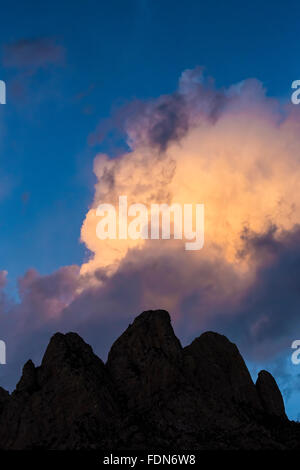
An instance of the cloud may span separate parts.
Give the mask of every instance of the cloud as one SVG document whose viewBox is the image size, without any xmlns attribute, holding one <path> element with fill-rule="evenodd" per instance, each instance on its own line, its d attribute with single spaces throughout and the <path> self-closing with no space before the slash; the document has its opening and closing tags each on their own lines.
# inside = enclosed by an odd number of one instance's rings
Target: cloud
<svg viewBox="0 0 300 470">
<path fill-rule="evenodd" d="M 96 272 L 104 270 L 113 281 L 124 269 L 129 283 L 137 284 L 141 299 L 140 306 L 170 309 L 182 335 L 192 337 L 194 332 L 211 326 L 223 330 L 249 346 L 243 349 L 257 358 L 269 356 L 288 346 L 293 329 L 299 324 L 298 316 L 300 293 L 291 276 L 288 259 L 293 259 L 294 278 L 297 279 L 300 262 L 297 254 L 298 226 L 300 219 L 299 193 L 300 169 L 299 136 L 300 116 L 297 107 L 287 106 L 282 108 L 276 100 L 267 97 L 261 83 L 253 79 L 247 80 L 223 90 L 215 90 L 213 80 L 205 78 L 201 69 L 182 73 L 178 89 L 174 94 L 135 106 L 124 121 L 130 151 L 113 160 L 103 154 L 95 158 L 94 171 L 97 178 L 94 200 L 82 226 L 81 238 L 91 253 L 90 259 L 81 266 L 81 274 L 97 280 Z M 200 252 L 187 253 L 180 242 L 139 240 L 99 240 L 96 236 L 96 207 L 103 202 L 113 203 L 117 208 L 119 195 L 127 195 L 129 203 L 205 203 L 205 246 Z"/>
<path fill-rule="evenodd" d="M 1 270 L 0 273 L 0 289 L 3 289 L 5 287 L 7 279 L 7 273 L 8 275 L 7 271 L 3 270 Z"/>
<path fill-rule="evenodd" d="M 89 254 L 83 265 L 65 267 L 48 276 L 42 276 L 30 269 L 19 282 L 20 302 L 2 306 L 2 331 L 13 345 L 12 362 L 20 365 L 29 357 L 38 358 L 50 332 L 72 330 L 78 331 L 104 357 L 110 344 L 135 315 L 148 308 L 164 308 L 170 311 L 177 333 L 185 344 L 206 329 L 213 329 L 227 334 L 250 357 L 256 361 L 275 356 L 289 346 L 299 325 L 300 291 L 298 285 L 300 265 L 300 207 L 299 203 L 300 159 L 300 115 L 297 107 L 290 106 L 282 107 L 276 100 L 266 97 L 262 83 L 251 79 L 221 90 L 216 89 L 212 79 L 206 79 L 201 69 L 183 72 L 177 90 L 172 94 L 123 108 L 116 119 L 126 136 L 129 150 L 114 158 L 101 154 L 95 156 L 94 169 L 96 180 L 94 199 L 83 222 L 80 236 Z M 100 240 L 96 237 L 97 205 L 107 202 L 117 206 L 119 195 L 127 195 L 129 203 L 205 203 L 205 247 L 197 252 L 184 251 L 184 240 Z M 98 128 L 94 139 L 103 138 Z"/>
<path fill-rule="evenodd" d="M 6 67 L 22 69 L 28 69 L 35 70 L 53 65 L 61 65 L 64 63 L 65 55 L 65 51 L 63 47 L 50 38 L 33 38 L 31 39 L 21 39 L 10 44 L 5 45 L 3 49 L 3 65 Z"/>
<path fill-rule="evenodd" d="M 269 223 L 274 221 L 283 228 L 290 229 L 299 219 L 299 205 L 297 198 L 299 171 L 297 156 L 299 122 L 296 111 L 291 112 L 285 117 L 274 100 L 266 98 L 262 85 L 254 80 L 249 80 L 222 91 L 215 91 L 210 79 L 207 84 L 200 71 L 200 76 L 195 72 L 187 71 L 182 75 L 178 91 L 169 97 L 160 98 L 139 108 L 140 112 L 132 113 L 125 124 L 130 151 L 113 160 L 105 155 L 99 155 L 95 158 L 94 171 L 97 178 L 94 201 L 82 227 L 81 239 L 92 253 L 91 259 L 82 268 L 82 273 L 105 267 L 115 269 L 131 248 L 142 248 L 145 242 L 128 240 L 122 241 L 100 241 L 96 236 L 96 226 L 98 219 L 94 211 L 100 203 L 107 202 L 117 205 L 119 195 L 127 195 L 128 203 L 141 202 L 145 204 L 158 203 L 204 203 L 206 208 L 205 250 L 195 256 L 212 258 L 214 251 L 221 250 L 225 259 L 234 264 L 237 271 L 244 268 L 251 277 L 250 264 L 236 259 L 236 255 L 243 245 L 242 232 L 246 226 L 259 233 L 264 232 Z M 175 122 L 170 108 L 180 108 Z"/>
<path fill-rule="evenodd" d="M 289 351 L 294 337 L 300 326 L 299 316 L 300 306 L 300 292 L 299 288 L 300 268 L 300 225 L 296 225 L 290 230 L 280 230 L 275 226 L 271 226 L 265 233 L 259 234 L 247 230 L 243 235 L 244 243 L 244 249 L 241 256 L 250 258 L 255 266 L 255 274 L 252 281 L 246 288 L 240 304 L 237 306 L 233 322 L 229 320 L 224 328 L 240 340 L 243 345 L 243 349 L 249 353 L 253 359 L 269 358 L 283 351 Z"/>
<path fill-rule="evenodd" d="M 58 43 L 54 38 L 42 37 L 37 38 L 24 38 L 3 46 L 2 51 L 2 65 L 8 69 L 9 77 L 7 81 L 7 92 L 10 98 L 20 105 L 30 102 L 30 109 L 32 110 L 34 105 L 52 96 L 57 97 L 58 87 L 54 85 L 57 68 L 64 65 L 66 52 L 64 47 Z M 43 73 L 46 69 L 47 74 Z"/>
</svg>

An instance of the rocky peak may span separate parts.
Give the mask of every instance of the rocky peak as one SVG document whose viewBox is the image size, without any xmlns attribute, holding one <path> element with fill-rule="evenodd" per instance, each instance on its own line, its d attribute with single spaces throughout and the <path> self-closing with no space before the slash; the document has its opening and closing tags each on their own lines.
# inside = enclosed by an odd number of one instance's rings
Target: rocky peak
<svg viewBox="0 0 300 470">
<path fill-rule="evenodd" d="M 274 378 L 269 372 L 263 370 L 259 372 L 258 377 L 256 383 L 256 388 L 263 407 L 266 412 L 271 415 L 283 418 L 286 418 L 285 409 L 283 399 L 280 391 Z"/>
<path fill-rule="evenodd" d="M 62 449 L 68 448 L 72 449 L 89 447 L 107 438 L 107 431 L 112 421 L 117 422 L 119 414 L 118 405 L 113 386 L 101 359 L 94 354 L 91 347 L 82 340 L 79 335 L 72 333 L 63 334 L 57 333 L 52 337 L 44 355 L 41 366 L 36 368 L 32 362 L 28 360 L 23 369 L 23 373 L 14 393 L 2 412 L 2 417 L 5 422 L 5 426 L 0 426 L 0 441 L 3 448 L 19 449 L 40 448 L 38 447 Z"/>
<path fill-rule="evenodd" d="M 213 332 L 204 333 L 189 346 L 183 348 L 174 333 L 169 314 L 163 310 L 142 312 L 113 344 L 106 365 L 93 352 L 92 348 L 75 333 L 55 334 L 47 347 L 41 366 L 37 367 L 30 360 L 25 364 L 21 378 L 13 395 L 0 388 L 0 449 L 148 449 L 153 448 L 182 449 L 283 448 L 300 448 L 300 429 L 296 423 L 292 424 L 286 419 L 282 397 L 274 379 L 269 373 L 262 370 L 254 386 L 244 361 L 235 345 L 224 336 Z M 278 417 L 271 420 L 267 414 Z"/>
<path fill-rule="evenodd" d="M 163 310 L 157 310 L 155 311 L 146 311 L 139 315 L 120 337 L 116 341 L 113 345 L 108 356 L 107 368 L 118 388 L 128 401 L 128 406 L 136 406 L 143 405 L 161 391 L 173 386 L 172 385 L 180 373 L 180 369 L 182 360 L 182 347 L 172 328 L 169 313 Z"/>
<path fill-rule="evenodd" d="M 70 332 L 66 334 L 57 333 L 52 336 L 42 361 L 42 367 L 47 368 L 51 368 L 55 364 L 55 368 L 59 365 L 68 365 L 74 368 L 79 368 L 86 365 L 86 362 L 96 358 L 98 360 L 94 355 L 91 347 L 85 343 L 77 333 Z"/>
<path fill-rule="evenodd" d="M 32 361 L 28 360 L 25 364 L 23 368 L 23 370 L 21 378 L 16 387 L 15 393 L 25 392 L 30 393 L 37 389 L 37 376 L 36 369 Z"/>
<path fill-rule="evenodd" d="M 228 340 L 225 336 L 214 332 L 206 332 L 196 339 L 188 346 L 184 349 L 186 369 L 192 383 L 200 388 L 203 393 L 215 398 L 218 402 L 232 406 L 243 404 L 259 410 L 261 407 L 256 391 L 255 386 L 245 363 L 236 345 Z"/>
</svg>

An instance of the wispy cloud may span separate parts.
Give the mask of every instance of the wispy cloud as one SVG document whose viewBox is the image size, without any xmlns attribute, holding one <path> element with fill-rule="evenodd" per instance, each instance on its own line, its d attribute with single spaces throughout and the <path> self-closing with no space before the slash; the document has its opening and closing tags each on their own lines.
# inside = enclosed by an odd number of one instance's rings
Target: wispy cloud
<svg viewBox="0 0 300 470">
<path fill-rule="evenodd" d="M 53 65 L 63 65 L 65 58 L 65 49 L 50 38 L 35 38 L 31 39 L 21 39 L 15 42 L 5 45 L 3 49 L 3 66 L 20 69 L 35 70 Z"/>
</svg>

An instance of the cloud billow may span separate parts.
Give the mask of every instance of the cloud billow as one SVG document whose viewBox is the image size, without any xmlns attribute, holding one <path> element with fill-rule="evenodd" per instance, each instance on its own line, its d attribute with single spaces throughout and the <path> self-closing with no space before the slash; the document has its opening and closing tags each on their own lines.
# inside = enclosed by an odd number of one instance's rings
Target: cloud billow
<svg viewBox="0 0 300 470">
<path fill-rule="evenodd" d="M 267 97 L 260 82 L 251 79 L 222 90 L 216 89 L 212 80 L 205 78 L 201 69 L 183 72 L 177 92 L 131 107 L 128 115 L 122 110 L 122 127 L 126 133 L 129 150 L 115 158 L 100 154 L 95 157 L 94 166 L 96 181 L 94 199 L 84 219 L 81 231 L 81 239 L 90 254 L 81 266 L 65 267 L 46 277 L 30 270 L 20 281 L 20 303 L 2 301 L 1 320 L 4 334 L 13 343 L 15 363 L 22 363 L 32 355 L 38 358 L 40 353 L 32 345 L 36 337 L 39 344 L 50 332 L 76 330 L 103 356 L 110 342 L 134 316 L 144 309 L 162 308 L 170 311 L 178 335 L 187 341 L 206 328 L 228 333 L 255 361 L 270 357 L 287 347 L 299 325 L 300 290 L 298 284 L 300 268 L 300 208 L 298 199 L 300 175 L 300 113 L 291 105 L 283 109 L 277 101 Z M 205 246 L 198 252 L 183 251 L 181 240 L 99 240 L 96 235 L 96 207 L 102 203 L 116 204 L 120 195 L 126 195 L 129 203 L 155 203 L 203 203 L 205 207 Z"/>
</svg>

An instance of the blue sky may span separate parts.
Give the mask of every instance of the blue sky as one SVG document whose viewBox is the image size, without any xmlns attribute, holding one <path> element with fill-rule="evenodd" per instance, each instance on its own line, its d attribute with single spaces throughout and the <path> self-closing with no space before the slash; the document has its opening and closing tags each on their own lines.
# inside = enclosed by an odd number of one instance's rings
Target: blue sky
<svg viewBox="0 0 300 470">
<path fill-rule="evenodd" d="M 127 146 L 119 129 L 111 129 L 101 143 L 92 138 L 100 123 L 108 119 L 115 109 L 136 99 L 146 100 L 174 92 L 181 72 L 202 65 L 214 79 L 219 89 L 249 78 L 256 78 L 264 84 L 268 96 L 273 96 L 282 101 L 289 101 L 292 81 L 300 78 L 300 44 L 299 40 L 300 8 L 299 2 L 293 1 L 271 3 L 254 1 L 246 4 L 239 1 L 218 2 L 154 0 L 69 1 L 63 0 L 17 2 L 0 2 L 0 78 L 7 83 L 7 104 L 0 107 L 0 247 L 1 269 L 8 270 L 8 292 L 16 297 L 16 280 L 30 268 L 35 268 L 44 276 L 63 266 L 82 263 L 87 256 L 86 249 L 79 241 L 81 225 L 93 197 L 95 178 L 92 171 L 94 158 L 97 152 L 108 152 L 113 158 Z M 22 61 L 22 55 L 11 61 L 11 48 L 23 44 L 52 44 L 58 56 L 43 59 L 37 56 L 36 63 Z M 294 401 L 292 411 L 297 409 Z"/>
</svg>

